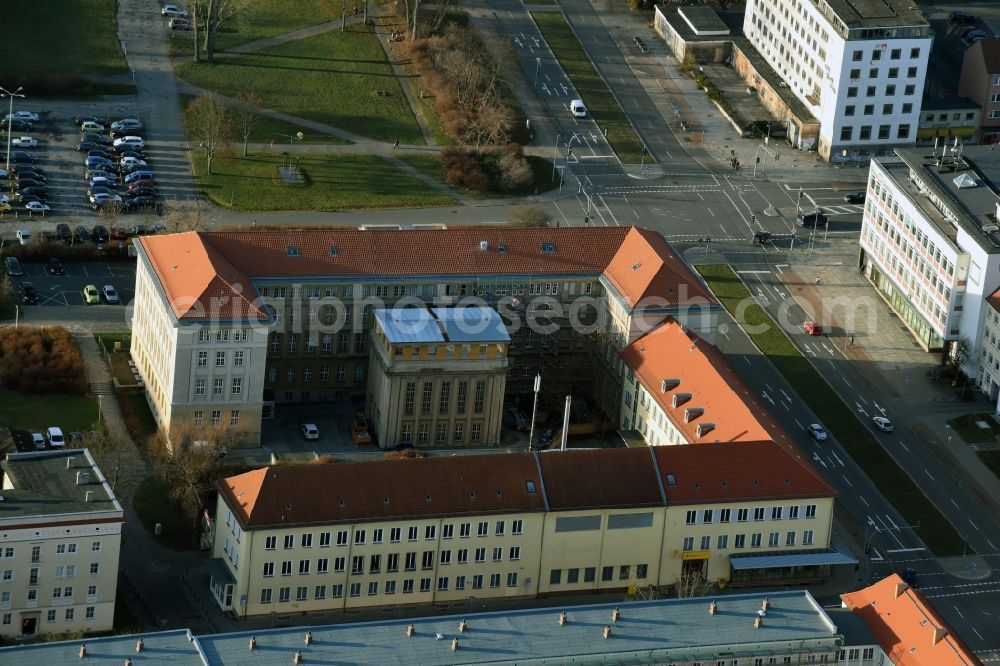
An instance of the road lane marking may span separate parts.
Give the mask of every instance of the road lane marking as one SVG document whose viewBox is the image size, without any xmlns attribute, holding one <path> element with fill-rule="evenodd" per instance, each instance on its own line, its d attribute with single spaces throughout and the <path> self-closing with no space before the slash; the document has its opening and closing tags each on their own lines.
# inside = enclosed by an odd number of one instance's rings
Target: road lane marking
<svg viewBox="0 0 1000 666">
<path fill-rule="evenodd" d="M 979 527 L 970 519 L 968 519 L 968 521 L 973 527 L 975 529 L 978 531 L 979 531 Z"/>
<path fill-rule="evenodd" d="M 900 445 L 905 451 L 909 452 L 909 450 L 908 448 L 902 440 L 898 440 Z"/>
<path fill-rule="evenodd" d="M 859 499 L 863 502 L 866 507 L 866 508 L 871 506 L 869 504 L 868 502 L 863 495 L 858 495 Z"/>
<path fill-rule="evenodd" d="M 935 480 L 934 476 L 925 468 L 924 471 L 927 476 L 933 481 Z"/>
</svg>

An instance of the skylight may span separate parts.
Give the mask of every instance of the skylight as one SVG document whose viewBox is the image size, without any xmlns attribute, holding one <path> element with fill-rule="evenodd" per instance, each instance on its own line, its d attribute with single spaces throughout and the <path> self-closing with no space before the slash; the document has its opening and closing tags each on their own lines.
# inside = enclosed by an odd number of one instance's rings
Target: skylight
<svg viewBox="0 0 1000 666">
<path fill-rule="evenodd" d="M 676 479 L 673 473 L 668 473 L 667 476 L 667 480 L 668 486 L 676 486 Z"/>
<path fill-rule="evenodd" d="M 532 495 L 536 493 L 536 489 L 534 481 L 530 480 L 526 481 L 526 486 L 528 494 L 532 494 Z"/>
<path fill-rule="evenodd" d="M 295 246 L 287 246 L 286 251 L 286 255 L 292 257 L 299 256 L 300 252 L 299 248 Z"/>
<path fill-rule="evenodd" d="M 541 253 L 555 253 L 555 244 L 547 242 L 541 244 Z"/>
</svg>

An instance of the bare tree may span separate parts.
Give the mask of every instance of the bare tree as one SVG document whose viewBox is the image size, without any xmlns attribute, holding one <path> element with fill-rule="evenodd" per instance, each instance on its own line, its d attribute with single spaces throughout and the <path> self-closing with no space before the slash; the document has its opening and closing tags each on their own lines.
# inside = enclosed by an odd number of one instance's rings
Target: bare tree
<svg viewBox="0 0 1000 666">
<path fill-rule="evenodd" d="M 248 16 L 255 8 L 256 4 L 251 0 L 194 0 L 195 20 L 200 14 L 202 21 L 203 35 L 204 39 L 203 43 L 206 61 L 213 62 L 217 33 L 222 27 L 238 18 Z M 199 59 L 196 45 L 195 60 Z"/>
<path fill-rule="evenodd" d="M 205 153 L 208 173 L 212 174 L 212 162 L 216 154 L 230 142 L 232 137 L 232 124 L 226 106 L 212 95 L 203 94 L 191 102 L 188 107 L 189 124 L 193 135 Z"/>
<path fill-rule="evenodd" d="M 121 427 L 111 427 L 102 432 L 94 431 L 86 445 L 91 452 L 116 496 L 123 497 L 128 491 L 129 482 L 124 475 L 124 469 L 126 465 L 125 457 L 128 447 L 133 445 L 129 442 L 128 434 Z"/>
<path fill-rule="evenodd" d="M 540 227 L 547 227 L 553 218 L 538 204 L 523 204 L 514 208 L 508 219 L 512 226 L 525 228 Z"/>
<path fill-rule="evenodd" d="M 236 106 L 231 111 L 234 126 L 244 144 L 244 157 L 248 156 L 248 140 L 254 129 L 262 119 L 256 108 L 263 106 L 263 99 L 255 89 L 251 89 L 240 95 L 239 100 L 249 106 Z"/>
<path fill-rule="evenodd" d="M 187 206 L 168 205 L 165 209 L 164 218 L 164 224 L 170 232 L 200 231 L 213 227 L 215 223 L 214 210 L 200 200 L 193 201 L 193 205 Z"/>
<path fill-rule="evenodd" d="M 678 597 L 697 597 L 704 596 L 710 593 L 712 589 L 712 584 L 703 578 L 699 572 L 693 571 L 684 571 L 678 580 L 677 585 L 677 593 Z"/>
</svg>

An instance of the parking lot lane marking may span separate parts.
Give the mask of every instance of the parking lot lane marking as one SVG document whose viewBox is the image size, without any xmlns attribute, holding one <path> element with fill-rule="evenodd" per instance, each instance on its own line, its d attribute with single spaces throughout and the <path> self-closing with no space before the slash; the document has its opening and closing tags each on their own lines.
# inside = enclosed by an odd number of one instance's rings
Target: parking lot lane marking
<svg viewBox="0 0 1000 666">
<path fill-rule="evenodd" d="M 86 268 L 86 265 L 81 265 L 82 271 L 83 269 L 84 276 L 89 277 L 90 274 L 89 273 Z"/>
</svg>

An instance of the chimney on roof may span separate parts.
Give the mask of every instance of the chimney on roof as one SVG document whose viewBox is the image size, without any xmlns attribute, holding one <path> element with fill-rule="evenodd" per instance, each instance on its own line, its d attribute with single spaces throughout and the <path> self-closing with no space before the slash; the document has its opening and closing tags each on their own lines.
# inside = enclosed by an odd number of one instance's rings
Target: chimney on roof
<svg viewBox="0 0 1000 666">
<path fill-rule="evenodd" d="M 460 621 L 459 626 L 458 628 L 460 633 L 464 633 L 465 632 L 467 628 L 467 624 L 465 620 L 464 619 Z"/>
<path fill-rule="evenodd" d="M 684 423 L 688 423 L 692 421 L 700 415 L 704 413 L 704 409 L 700 407 L 690 407 L 685 409 L 684 418 Z"/>
<path fill-rule="evenodd" d="M 68 456 L 66 460 L 66 469 L 71 469 L 75 460 L 75 456 Z"/>
<path fill-rule="evenodd" d="M 710 615 L 713 615 L 717 613 L 718 607 L 716 602 L 712 601 L 709 606 L 708 611 Z"/>
<path fill-rule="evenodd" d="M 610 638 L 612 634 L 611 627 L 608 625 L 604 627 L 603 634 L 604 639 L 608 639 Z"/>
<path fill-rule="evenodd" d="M 560 613 L 559 618 L 559 622 L 560 626 L 562 626 L 566 624 L 568 620 L 567 614 L 564 611 Z"/>
<path fill-rule="evenodd" d="M 481 240 L 479 243 L 479 249 L 483 252 L 484 252 L 488 251 L 489 247 L 489 242 L 486 240 Z"/>
<path fill-rule="evenodd" d="M 769 600 L 766 596 L 762 602 L 761 606 L 761 610 L 765 612 L 768 610 L 770 605 Z"/>
<path fill-rule="evenodd" d="M 293 664 L 301 664 L 302 662 L 302 652 L 297 650 L 293 657 Z"/>
<path fill-rule="evenodd" d="M 894 588 L 893 598 L 897 598 L 903 594 L 910 586 L 906 583 L 901 581 L 896 584 Z"/>
<path fill-rule="evenodd" d="M 76 474 L 76 486 L 85 485 L 89 483 L 90 477 L 89 472 L 80 470 Z"/>
<path fill-rule="evenodd" d="M 672 407 L 676 408 L 692 399 L 692 393 L 675 393 L 672 397 Z"/>
<path fill-rule="evenodd" d="M 459 642 L 457 637 L 454 637 L 451 642 L 451 648 L 452 652 L 457 650 L 459 646 Z"/>
<path fill-rule="evenodd" d="M 711 431 L 715 429 L 715 424 L 710 422 L 706 422 L 698 425 L 696 429 L 696 437 L 700 438 L 705 435 Z"/>
<path fill-rule="evenodd" d="M 934 627 L 932 638 L 932 645 L 935 645 L 942 640 L 948 635 L 948 630 L 943 627 Z"/>
<path fill-rule="evenodd" d="M 413 624 L 412 623 L 408 625 L 406 629 L 406 633 L 407 637 L 411 637 L 413 636 L 415 632 L 415 628 Z"/>
<path fill-rule="evenodd" d="M 616 607 L 612 610 L 611 614 L 611 618 L 612 622 L 616 622 L 620 619 L 621 615 L 620 611 L 618 607 Z"/>
<path fill-rule="evenodd" d="M 661 383 L 661 392 L 665 393 L 679 386 L 680 382 L 679 378 L 664 378 Z"/>
<path fill-rule="evenodd" d="M 140 638 L 139 638 L 136 643 L 135 648 L 136 653 L 141 653 L 144 649 L 144 641 Z"/>
<path fill-rule="evenodd" d="M 763 621 L 759 614 L 755 618 L 753 625 L 755 629 L 760 629 L 763 625 Z"/>
<path fill-rule="evenodd" d="M 85 502 L 89 503 L 94 501 L 95 497 L 95 492 L 92 490 L 88 490 L 85 494 Z"/>
</svg>

